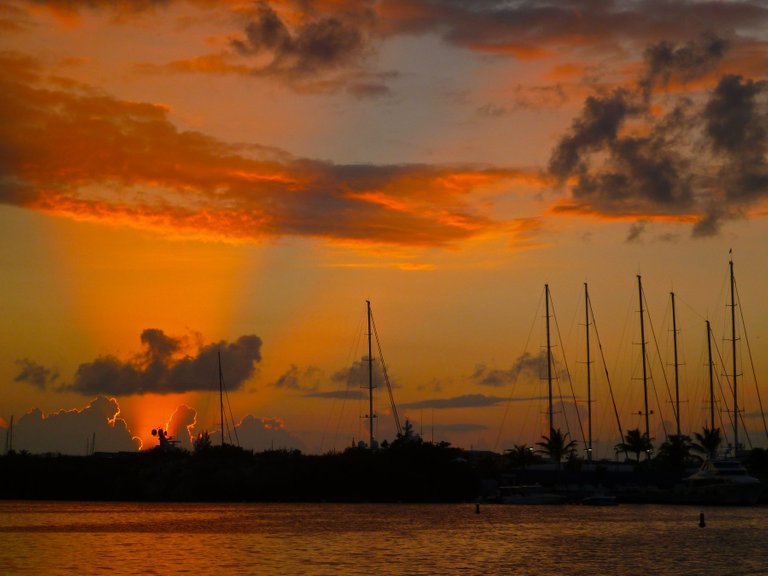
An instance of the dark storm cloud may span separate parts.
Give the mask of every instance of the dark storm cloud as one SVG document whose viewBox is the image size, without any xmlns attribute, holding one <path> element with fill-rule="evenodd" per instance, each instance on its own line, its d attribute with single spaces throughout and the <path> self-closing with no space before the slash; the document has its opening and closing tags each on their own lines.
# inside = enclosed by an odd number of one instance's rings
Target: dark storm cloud
<svg viewBox="0 0 768 576">
<path fill-rule="evenodd" d="M 725 190 L 729 199 L 748 201 L 765 196 L 768 191 L 768 82 L 748 79 L 733 75 L 727 75 L 721 79 L 705 108 L 703 116 L 706 123 L 706 132 L 715 151 L 723 154 L 727 160 L 721 174 L 726 185 Z"/>
<path fill-rule="evenodd" d="M 729 41 L 712 33 L 704 35 L 699 41 L 692 41 L 680 46 L 668 41 L 662 41 L 647 48 L 645 52 L 645 59 L 647 67 L 647 76 L 640 82 L 649 98 L 655 85 L 665 86 L 671 81 L 676 79 L 682 82 L 688 82 L 711 71 L 724 56 L 729 46 Z"/>
<path fill-rule="evenodd" d="M 329 70 L 337 69 L 355 64 L 363 57 L 368 45 L 368 28 L 374 20 L 373 14 L 364 10 L 351 13 L 347 12 L 333 15 L 305 15 L 303 23 L 291 29 L 269 3 L 261 2 L 244 30 L 244 37 L 233 40 L 231 44 L 238 53 L 245 56 L 269 55 L 270 62 L 262 67 L 254 69 L 256 73 L 294 76 L 313 75 Z"/>
<path fill-rule="evenodd" d="M 657 44 L 646 52 L 648 72 L 633 90 L 624 88 L 589 97 L 579 115 L 551 153 L 548 170 L 558 183 L 570 186 L 573 209 L 609 216 L 633 216 L 645 221 L 654 217 L 675 217 L 684 221 L 694 220 L 693 235 L 710 235 L 718 232 L 723 219 L 742 216 L 752 205 L 768 196 L 768 84 L 763 80 L 754 80 L 735 75 L 722 75 L 716 86 L 699 97 L 671 91 L 660 92 L 673 74 L 681 77 L 688 66 L 688 80 L 709 70 L 722 56 L 727 44 L 718 38 L 710 36 L 705 42 L 677 47 L 667 44 Z M 641 228 L 631 229 L 627 240 L 636 239 Z"/>
<path fill-rule="evenodd" d="M 26 450 L 32 453 L 86 454 L 86 446 L 97 451 L 113 452 L 120 451 L 136 451 L 140 445 L 140 441 L 132 436 L 125 421 L 119 417 L 120 410 L 116 399 L 99 396 L 82 410 L 64 410 L 46 415 L 37 409 L 23 415 L 13 427 L 13 446 L 16 451 Z M 91 445 L 95 434 L 95 445 Z"/>
<path fill-rule="evenodd" d="M 688 102 L 684 101 L 659 119 L 647 116 L 647 109 L 640 104 L 641 98 L 623 89 L 616 89 L 610 94 L 588 98 L 579 117 L 574 120 L 570 130 L 560 141 L 551 154 L 548 172 L 561 183 L 576 178 L 571 190 L 576 204 L 586 204 L 596 212 L 610 214 L 681 214 L 692 208 L 693 199 L 692 184 L 693 175 L 689 170 L 688 160 L 678 144 L 688 129 L 688 123 L 691 119 Z M 644 134 L 625 129 L 629 122 L 648 121 L 649 128 Z"/>
<path fill-rule="evenodd" d="M 26 382 L 42 390 L 46 389 L 47 385 L 55 381 L 59 375 L 57 372 L 26 358 L 16 360 L 16 364 L 20 367 L 19 372 L 14 378 L 14 382 Z"/>
<path fill-rule="evenodd" d="M 584 172 L 587 168 L 586 159 L 587 154 L 600 150 L 616 140 L 618 135 L 619 129 L 630 114 L 634 113 L 635 107 L 628 92 L 620 88 L 604 96 L 591 96 L 586 99 L 580 116 L 574 119 L 569 133 L 563 136 L 551 156 L 549 167 L 550 172 L 559 178 L 565 178 L 573 174 Z"/>
<path fill-rule="evenodd" d="M 555 50 L 590 50 L 596 47 L 619 48 L 629 41 L 643 45 L 664 38 L 676 39 L 704 34 L 713 29 L 757 30 L 768 21 L 768 7 L 760 3 L 743 1 L 735 2 L 651 0 L 628 1 L 624 0 L 549 0 L 545 2 L 492 0 L 384 0 L 381 5 L 382 29 L 389 34 L 438 33 L 446 42 L 468 49 L 523 58 L 542 57 Z M 684 58 L 681 51 L 676 57 Z"/>
<path fill-rule="evenodd" d="M 150 393 L 165 394 L 207 390 L 218 390 L 218 356 L 220 352 L 223 377 L 226 387 L 231 390 L 239 389 L 255 373 L 255 366 L 261 359 L 261 339 L 254 335 L 242 336 L 233 342 L 222 342 L 202 346 L 193 356 L 183 355 L 181 341 L 165 335 L 162 330 L 148 329 L 141 334 L 141 341 L 145 348 L 144 352 L 131 360 L 123 361 L 113 356 L 105 356 L 81 365 L 78 369 L 73 383 L 64 387 L 65 391 L 74 391 L 83 394 L 111 394 L 119 396 Z"/>
</svg>

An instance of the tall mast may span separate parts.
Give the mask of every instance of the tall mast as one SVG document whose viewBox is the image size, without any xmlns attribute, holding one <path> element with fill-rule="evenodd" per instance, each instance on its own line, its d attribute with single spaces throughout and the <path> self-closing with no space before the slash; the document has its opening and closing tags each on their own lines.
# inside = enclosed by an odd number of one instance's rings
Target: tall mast
<svg viewBox="0 0 768 576">
<path fill-rule="evenodd" d="M 370 301 L 366 300 L 367 308 L 368 341 L 368 365 L 369 387 L 369 448 L 373 450 L 374 444 L 374 427 L 373 420 L 374 416 L 373 411 L 373 370 L 372 347 L 371 307 Z"/>
<path fill-rule="evenodd" d="M 642 363 L 642 373 L 644 392 L 644 406 L 645 428 L 645 434 L 647 439 L 650 439 L 648 399 L 647 378 L 647 374 L 645 342 L 644 319 L 643 298 L 643 294 L 641 276 L 637 274 L 640 309 L 639 307 L 640 315 L 641 345 Z"/>
<path fill-rule="evenodd" d="M 545 284 L 545 303 L 546 325 L 547 353 L 547 370 L 548 392 L 548 403 L 549 435 L 554 428 L 553 409 L 552 373 L 551 345 L 550 336 L 549 292 L 548 284 Z"/>
<path fill-rule="evenodd" d="M 706 320 L 707 333 L 708 353 L 709 375 L 710 408 L 710 429 L 714 431 L 715 427 L 715 413 L 714 406 L 715 404 L 713 378 L 713 365 L 711 339 L 711 330 L 710 321 Z"/>
<path fill-rule="evenodd" d="M 11 414 L 9 427 L 6 433 L 6 453 L 9 453 L 13 451 L 13 422 L 14 418 Z"/>
<path fill-rule="evenodd" d="M 590 343 L 589 301 L 588 286 L 586 282 L 584 283 L 585 295 L 585 320 L 586 342 L 586 359 L 587 381 L 587 399 L 588 421 L 588 437 L 587 456 L 588 462 L 592 462 L 592 423 L 591 372 Z"/>
<path fill-rule="evenodd" d="M 219 381 L 220 403 L 220 415 L 221 437 L 221 446 L 223 447 L 225 443 L 224 415 L 223 400 L 223 379 L 221 363 L 221 359 L 220 346 L 217 350 L 218 354 L 218 369 Z"/>
<path fill-rule="evenodd" d="M 739 447 L 738 422 L 739 416 L 737 390 L 737 348 L 736 344 L 737 338 L 736 333 L 735 310 L 735 284 L 733 260 L 729 258 L 730 280 L 731 312 L 732 341 L 733 393 L 733 405 L 734 445 L 734 456 L 737 455 Z"/>
<path fill-rule="evenodd" d="M 676 321 L 675 293 L 671 291 L 671 305 L 672 311 L 673 333 L 674 366 L 675 384 L 675 407 L 676 433 L 678 437 L 681 435 L 680 408 L 679 381 L 678 347 L 677 334 L 678 336 Z"/>
</svg>

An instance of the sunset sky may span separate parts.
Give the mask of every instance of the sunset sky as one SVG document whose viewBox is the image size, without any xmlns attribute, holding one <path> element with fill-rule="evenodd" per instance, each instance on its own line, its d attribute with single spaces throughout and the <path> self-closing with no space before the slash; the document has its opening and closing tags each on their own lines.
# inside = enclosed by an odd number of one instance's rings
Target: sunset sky
<svg viewBox="0 0 768 576">
<path fill-rule="evenodd" d="M 586 428 L 584 282 L 588 284 L 598 332 L 624 430 L 643 426 L 637 276 L 641 274 L 649 313 L 646 335 L 652 376 L 651 432 L 657 446 L 675 426 L 668 388 L 673 387 L 671 291 L 676 292 L 683 432 L 700 431 L 707 420 L 706 318 L 713 324 L 720 417 L 731 439 L 727 374 L 731 372 L 728 260 L 731 249 L 745 328 L 739 327 L 740 402 L 752 445 L 768 445 L 749 359 L 751 353 L 762 397 L 768 403 L 768 308 L 764 297 L 768 279 L 768 4 L 759 1 L 485 0 L 6 0 L 0 6 L 0 427 L 14 419 L 14 449 L 82 453 L 95 433 L 97 450 L 127 450 L 154 445 L 150 430 L 162 425 L 189 447 L 189 436 L 209 429 L 218 438 L 218 351 L 240 442 L 249 448 L 294 447 L 314 453 L 341 449 L 367 436 L 361 359 L 366 355 L 365 300 L 370 300 L 401 421 L 408 418 L 425 438 L 496 451 L 538 441 L 547 431 L 544 371 L 544 284 L 551 288 L 556 385 L 569 407 L 556 407 L 556 424 L 582 442 L 572 394 Z M 593 411 L 598 455 L 611 456 L 619 438 L 596 340 L 592 335 Z M 395 436 L 386 389 L 378 387 L 375 399 L 379 440 Z"/>
</svg>

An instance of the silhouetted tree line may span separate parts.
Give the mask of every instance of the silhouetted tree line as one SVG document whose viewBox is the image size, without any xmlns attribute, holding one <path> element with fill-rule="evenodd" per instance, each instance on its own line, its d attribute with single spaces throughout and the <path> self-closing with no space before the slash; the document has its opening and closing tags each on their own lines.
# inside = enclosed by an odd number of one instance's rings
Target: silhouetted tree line
<svg viewBox="0 0 768 576">
<path fill-rule="evenodd" d="M 374 451 L 358 448 L 322 455 L 306 455 L 296 450 L 276 450 L 257 453 L 232 446 L 201 445 L 195 452 L 155 449 L 141 453 L 99 454 L 88 456 L 36 455 L 17 453 L 0 457 L 0 497 L 8 499 L 119 500 L 152 501 L 307 501 L 442 502 L 467 501 L 477 497 L 479 482 L 477 468 L 471 465 L 463 451 L 448 445 L 395 440 L 385 449 Z"/>
</svg>

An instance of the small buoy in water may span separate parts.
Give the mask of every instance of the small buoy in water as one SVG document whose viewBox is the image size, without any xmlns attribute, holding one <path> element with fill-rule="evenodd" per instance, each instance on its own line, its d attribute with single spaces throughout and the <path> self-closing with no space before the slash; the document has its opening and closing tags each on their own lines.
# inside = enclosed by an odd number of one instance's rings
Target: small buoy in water
<svg viewBox="0 0 768 576">
<path fill-rule="evenodd" d="M 476 507 L 475 511 L 477 515 L 478 514 L 480 513 L 480 504 L 478 503 L 477 502 Z"/>
<path fill-rule="evenodd" d="M 701 527 L 702 528 L 706 526 L 704 513 L 700 513 L 699 520 L 699 527 Z"/>
</svg>

